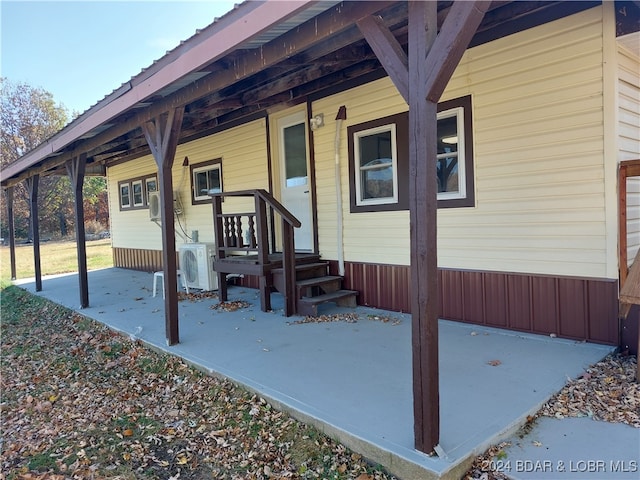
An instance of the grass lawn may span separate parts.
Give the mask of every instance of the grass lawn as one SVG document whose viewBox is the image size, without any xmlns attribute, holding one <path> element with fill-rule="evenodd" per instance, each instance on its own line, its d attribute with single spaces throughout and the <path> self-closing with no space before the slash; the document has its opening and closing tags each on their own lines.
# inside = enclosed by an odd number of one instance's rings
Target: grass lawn
<svg viewBox="0 0 640 480">
<path fill-rule="evenodd" d="M 40 243 L 41 269 L 42 276 L 61 273 L 75 272 L 78 270 L 77 261 L 77 249 L 75 241 L 53 241 Z M 111 243 L 110 239 L 91 241 L 86 242 L 87 260 L 87 268 L 91 270 L 112 267 L 113 261 Z M 16 246 L 16 271 L 18 279 L 30 278 L 35 276 L 33 244 L 21 244 Z M 10 251 L 9 246 L 1 246 L 0 251 L 0 279 L 3 285 L 7 285 L 11 278 Z"/>
</svg>

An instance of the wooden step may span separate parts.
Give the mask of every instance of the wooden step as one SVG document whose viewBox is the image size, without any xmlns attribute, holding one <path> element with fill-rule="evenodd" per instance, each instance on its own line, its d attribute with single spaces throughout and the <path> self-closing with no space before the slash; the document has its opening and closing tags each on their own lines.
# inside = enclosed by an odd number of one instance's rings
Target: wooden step
<svg viewBox="0 0 640 480">
<path fill-rule="evenodd" d="M 327 275 L 328 267 L 328 262 L 313 262 L 309 263 L 296 264 L 295 270 L 296 282 L 299 281 L 317 277 L 323 277 Z M 273 286 L 282 293 L 284 288 L 284 273 L 282 268 L 276 268 L 272 270 Z"/>
<path fill-rule="evenodd" d="M 295 269 L 296 271 L 296 281 L 328 275 L 327 274 L 329 262 L 312 262 L 314 263 L 301 264 L 297 264 Z"/>
<path fill-rule="evenodd" d="M 322 293 L 328 293 L 337 291 L 341 289 L 342 277 L 338 276 L 320 276 L 322 277 L 317 277 L 296 281 L 297 294 L 297 298 L 310 297 Z"/>
<path fill-rule="evenodd" d="M 297 312 L 299 315 L 314 316 L 318 315 L 317 309 L 318 305 L 329 302 L 335 302 L 338 306 L 355 307 L 357 306 L 356 298 L 359 292 L 351 290 L 340 290 L 312 297 L 305 297 L 297 300 Z"/>
</svg>

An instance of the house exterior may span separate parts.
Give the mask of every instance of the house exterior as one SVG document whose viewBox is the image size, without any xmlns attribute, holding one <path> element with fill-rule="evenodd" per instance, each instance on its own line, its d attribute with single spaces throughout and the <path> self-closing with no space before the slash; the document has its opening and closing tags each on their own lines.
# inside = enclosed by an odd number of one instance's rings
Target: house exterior
<svg viewBox="0 0 640 480">
<path fill-rule="evenodd" d="M 442 97 L 439 123 L 459 136 L 456 171 L 438 193 L 438 258 L 441 311 L 442 318 L 610 344 L 618 343 L 617 303 L 618 275 L 617 175 L 620 162 L 640 158 L 638 62 L 637 49 L 616 37 L 614 4 L 604 4 L 467 49 Z M 194 181 L 208 169 L 216 174 L 216 186 L 225 191 L 268 189 L 303 221 L 304 238 L 296 232 L 296 248 L 317 251 L 337 271 L 342 257 L 346 287 L 359 291 L 359 303 L 399 311 L 410 311 L 409 248 L 409 214 L 407 204 L 407 105 L 388 76 L 383 74 L 344 88 L 320 90 L 302 103 L 265 114 L 249 122 L 178 145 L 172 175 L 183 213 L 176 216 L 176 245 L 191 241 L 195 229 L 200 242 L 215 242 L 209 197 L 195 198 Z M 107 167 L 115 265 L 153 271 L 161 268 L 161 237 L 145 206 L 144 183 L 155 178 L 156 165 L 151 154 Z M 376 200 L 359 191 L 356 152 L 358 137 L 392 141 L 393 189 Z M 299 127 L 309 163 L 303 188 L 315 192 L 301 203 L 287 203 L 282 160 L 284 132 Z M 640 243 L 637 177 L 629 179 L 628 258 L 633 259 Z M 140 206 L 122 207 L 120 188 L 141 188 Z M 307 119 L 322 114 L 324 125 L 313 129 Z M 224 206 L 229 212 L 246 210 L 246 204 Z M 335 120 L 341 107 L 346 107 L 346 120 Z"/>
<path fill-rule="evenodd" d="M 227 273 L 242 273 L 240 266 L 229 267 L 227 253 L 256 253 L 261 263 L 240 281 L 260 289 L 262 308 L 268 308 L 270 287 L 285 284 L 285 314 L 295 313 L 298 304 L 289 302 L 296 274 L 288 260 L 303 254 L 319 256 L 349 292 L 358 292 L 358 303 L 411 313 L 416 449 L 431 453 L 438 444 L 438 318 L 632 348 L 637 342 L 637 308 L 622 324 L 618 320 L 618 295 L 629 264 L 640 246 L 640 9 L 636 2 L 330 2 L 247 2 L 243 3 L 107 96 L 48 141 L 1 171 L 12 220 L 12 188 L 23 180 L 29 188 L 34 226 L 34 255 L 38 260 L 37 189 L 39 175 L 68 174 L 75 189 L 77 238 L 84 239 L 81 186 L 85 174 L 105 174 L 108 180 L 114 262 L 117 267 L 164 272 L 167 344 L 178 344 L 177 269 L 187 269 L 178 254 L 184 246 L 215 242 L 217 284 L 209 279 L 206 288 L 217 288 L 224 300 Z M 85 245 L 78 241 L 81 306 L 89 305 Z M 282 252 L 284 281 L 273 281 L 264 244 Z M 43 288 L 36 259 L 36 290 Z"/>
</svg>

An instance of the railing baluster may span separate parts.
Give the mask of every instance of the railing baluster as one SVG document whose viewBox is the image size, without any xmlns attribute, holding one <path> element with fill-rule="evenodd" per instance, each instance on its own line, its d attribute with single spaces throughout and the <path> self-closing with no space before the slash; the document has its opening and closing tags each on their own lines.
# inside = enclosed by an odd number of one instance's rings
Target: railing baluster
<svg viewBox="0 0 640 480">
<path fill-rule="evenodd" d="M 237 214 L 236 219 L 236 235 L 237 241 L 236 245 L 241 248 L 244 247 L 244 242 L 242 234 L 242 216 Z"/>
<path fill-rule="evenodd" d="M 255 215 L 249 215 L 248 218 L 248 222 L 249 242 L 249 246 L 250 248 L 254 248 L 256 247 L 255 224 Z"/>
<path fill-rule="evenodd" d="M 225 216 L 224 219 L 225 236 L 225 240 L 224 243 L 226 247 L 233 246 L 231 245 L 230 226 L 230 221 L 228 216 Z"/>
</svg>

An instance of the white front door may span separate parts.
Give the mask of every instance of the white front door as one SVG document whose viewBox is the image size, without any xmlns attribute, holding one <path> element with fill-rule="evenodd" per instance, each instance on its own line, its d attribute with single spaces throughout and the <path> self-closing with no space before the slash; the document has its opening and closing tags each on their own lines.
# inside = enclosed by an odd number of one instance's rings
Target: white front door
<svg viewBox="0 0 640 480">
<path fill-rule="evenodd" d="M 296 251 L 313 251 L 313 223 L 311 199 L 311 184 L 309 172 L 309 159 L 307 145 L 306 116 L 303 111 L 280 119 L 278 123 L 279 141 L 280 145 L 281 201 L 286 208 L 302 223 L 301 227 L 294 229 L 295 235 L 295 245 Z"/>
</svg>

